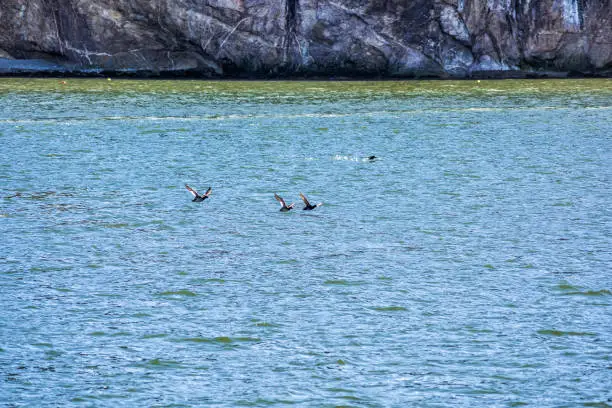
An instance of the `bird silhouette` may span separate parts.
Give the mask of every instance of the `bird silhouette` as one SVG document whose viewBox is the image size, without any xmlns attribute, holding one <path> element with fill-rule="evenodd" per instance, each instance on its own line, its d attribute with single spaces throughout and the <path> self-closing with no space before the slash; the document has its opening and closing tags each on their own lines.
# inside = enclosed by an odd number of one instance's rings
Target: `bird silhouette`
<svg viewBox="0 0 612 408">
<path fill-rule="evenodd" d="M 194 198 L 192 201 L 195 202 L 201 202 L 208 198 L 213 190 L 210 186 L 205 193 L 201 195 L 197 193 L 197 191 L 187 185 L 185 185 L 186 189 L 193 194 Z"/>
<path fill-rule="evenodd" d="M 303 210 L 312 210 L 322 205 L 324 203 L 319 203 L 315 205 L 311 205 L 307 198 L 300 192 L 299 194 L 305 205 L 305 207 L 303 207 Z"/>
<path fill-rule="evenodd" d="M 277 201 L 281 204 L 281 208 L 280 210 L 281 212 L 285 212 L 289 211 L 293 208 L 294 204 L 295 203 L 291 203 L 288 207 L 285 201 L 279 196 L 275 193 L 274 192 L 274 196 Z"/>
</svg>

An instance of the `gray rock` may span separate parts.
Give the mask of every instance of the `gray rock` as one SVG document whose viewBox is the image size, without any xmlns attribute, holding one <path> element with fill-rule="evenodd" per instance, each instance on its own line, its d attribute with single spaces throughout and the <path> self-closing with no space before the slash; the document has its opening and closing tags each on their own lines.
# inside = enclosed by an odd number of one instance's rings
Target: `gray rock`
<svg viewBox="0 0 612 408">
<path fill-rule="evenodd" d="M 516 67 L 511 67 L 503 63 L 494 60 L 491 56 L 487 55 L 482 55 L 477 62 L 476 62 L 470 67 L 470 71 L 473 73 L 481 72 L 479 73 L 494 72 L 516 70 Z"/>
<path fill-rule="evenodd" d="M 44 60 L 38 59 L 31 59 L 21 60 L 6 58 L 0 58 L 0 74 L 34 73 L 38 72 L 43 73 L 65 73 L 68 71 L 65 66 Z"/>
<path fill-rule="evenodd" d="M 0 58 L 3 59 L 14 59 L 10 54 L 5 51 L 1 49 L 0 50 Z"/>
<path fill-rule="evenodd" d="M 468 77 L 474 74 L 492 76 L 581 73 L 587 75 L 609 75 L 612 70 L 612 5 L 610 1 L 585 0 L 334 0 L 81 0 L 2 0 L 0 34 L 0 74 L 62 72 L 73 74 L 99 73 L 141 75 L 189 75 L 203 77 L 361 76 L 380 77 Z"/>
<path fill-rule="evenodd" d="M 443 32 L 451 36 L 465 45 L 470 45 L 470 34 L 463 20 L 458 12 L 454 7 L 448 6 L 444 6 L 440 14 L 440 22 Z"/>
</svg>

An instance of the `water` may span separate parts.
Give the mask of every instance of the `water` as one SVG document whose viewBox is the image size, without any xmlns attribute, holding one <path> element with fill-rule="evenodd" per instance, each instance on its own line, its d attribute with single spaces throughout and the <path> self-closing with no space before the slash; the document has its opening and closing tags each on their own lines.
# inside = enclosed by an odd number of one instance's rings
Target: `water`
<svg viewBox="0 0 612 408">
<path fill-rule="evenodd" d="M 414 82 L 243 82 L 60 80 L 1 79 L 0 84 L 0 402 L 6 407 L 35 406 L 149 407 L 242 406 L 464 407 L 480 406 L 612 406 L 611 150 L 612 84 L 611 80 Z M 213 195 L 203 203 L 193 203 L 185 183 L 202 191 L 212 185 Z M 274 192 L 297 204 L 297 210 L 281 214 Z M 324 206 L 303 212 L 299 192 Z"/>
</svg>

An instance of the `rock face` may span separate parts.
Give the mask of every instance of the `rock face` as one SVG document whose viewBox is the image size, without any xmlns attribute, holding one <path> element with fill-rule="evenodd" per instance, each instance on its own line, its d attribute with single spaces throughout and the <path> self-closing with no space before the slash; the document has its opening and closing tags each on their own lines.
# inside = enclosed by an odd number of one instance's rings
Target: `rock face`
<svg viewBox="0 0 612 408">
<path fill-rule="evenodd" d="M 354 77 L 443 77 L 554 75 L 580 74 L 612 76 L 612 0 L 137 0 L 0 0 L 0 74 L 34 73 L 164 75 L 215 77 L 343 76 Z"/>
</svg>

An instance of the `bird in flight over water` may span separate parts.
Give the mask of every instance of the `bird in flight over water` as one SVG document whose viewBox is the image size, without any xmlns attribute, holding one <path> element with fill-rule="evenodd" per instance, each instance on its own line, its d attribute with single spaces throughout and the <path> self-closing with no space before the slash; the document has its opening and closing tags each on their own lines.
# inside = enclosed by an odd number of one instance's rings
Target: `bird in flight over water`
<svg viewBox="0 0 612 408">
<path fill-rule="evenodd" d="M 281 208 L 280 210 L 281 212 L 285 212 L 289 211 L 293 208 L 294 204 L 295 203 L 291 203 L 288 207 L 287 205 L 283 199 L 275 193 L 274 192 L 274 196 L 277 201 L 281 204 Z"/>
<path fill-rule="evenodd" d="M 193 194 L 194 198 L 192 201 L 195 202 L 201 202 L 208 198 L 209 198 L 210 195 L 212 191 L 212 189 L 210 186 L 204 194 L 198 194 L 196 190 L 187 185 L 185 185 L 186 189 Z"/>
<path fill-rule="evenodd" d="M 322 205 L 324 203 L 319 203 L 315 205 L 311 205 L 310 203 L 304 195 L 300 192 L 299 194 L 305 205 L 305 207 L 303 207 L 303 210 L 312 210 Z"/>
</svg>

